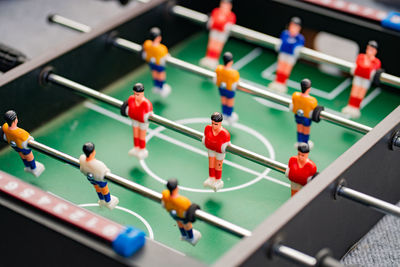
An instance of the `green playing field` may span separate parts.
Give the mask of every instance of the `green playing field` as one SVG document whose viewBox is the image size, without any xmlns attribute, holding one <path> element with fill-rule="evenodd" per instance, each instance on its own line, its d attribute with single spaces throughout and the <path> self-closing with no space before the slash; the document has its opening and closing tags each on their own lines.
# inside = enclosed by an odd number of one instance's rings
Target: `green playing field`
<svg viewBox="0 0 400 267">
<path fill-rule="evenodd" d="M 290 196 L 290 186 L 285 175 L 227 153 L 223 171 L 224 189 L 217 193 L 203 188 L 202 183 L 208 176 L 208 163 L 206 151 L 201 143 L 154 124 L 150 124 L 148 143 L 149 157 L 141 162 L 128 156 L 127 152 L 132 146 L 132 130 L 128 119 L 120 116 L 118 109 L 96 101 L 89 100 L 69 110 L 59 117 L 32 133 L 37 141 L 74 156 L 79 157 L 84 142 L 91 141 L 96 144 L 97 158 L 105 162 L 112 172 L 147 187 L 160 192 L 165 188 L 164 181 L 172 177 L 178 178 L 181 186 L 181 194 L 200 205 L 203 210 L 243 227 L 251 230 L 283 204 Z M 203 237 L 195 248 L 180 239 L 176 224 L 160 205 L 117 185 L 110 184 L 110 192 L 120 198 L 119 207 L 111 211 L 90 205 L 86 208 L 125 225 L 133 225 L 143 230 L 152 238 L 176 250 L 207 263 L 212 263 L 239 241 L 239 238 L 199 221 L 194 224 L 196 229 L 200 230 Z M 146 95 L 153 103 L 155 113 L 169 119 L 175 120 L 200 131 L 210 122 L 210 114 L 221 109 L 217 87 L 208 80 L 171 67 L 167 69 L 167 81 L 173 89 L 168 99 L 161 99 L 151 93 L 152 83 L 148 67 L 144 66 L 105 89 L 106 93 L 122 100 L 128 99 L 133 83 L 142 82 L 147 90 Z M 258 99 L 239 91 L 236 98 L 235 110 L 239 115 L 239 123 L 233 126 L 225 125 L 232 135 L 232 143 L 284 163 L 295 154 L 296 128 L 292 114 L 284 107 L 262 99 Z M 39 179 L 24 172 L 22 163 L 15 152 L 8 148 L 0 153 L 0 169 L 79 205 L 98 203 L 96 193 L 88 181 L 77 169 L 34 151 L 37 160 L 45 164 L 46 170 Z M 312 92 L 327 110 L 337 113 L 346 104 L 352 80 L 345 77 L 335 77 L 322 73 L 312 66 L 299 61 L 294 70 L 289 85 L 298 86 L 295 82 L 305 78 L 311 78 L 314 88 Z M 316 146 L 309 155 L 321 171 L 363 136 L 362 135 L 323 121 L 312 125 L 311 138 Z M 234 54 L 235 66 L 240 72 L 242 78 L 266 88 L 274 72 L 276 54 L 230 38 L 225 48 Z M 375 88 L 370 90 L 363 104 L 362 118 L 358 121 L 373 127 L 400 103 L 400 95 Z M 207 40 L 206 32 L 194 36 L 171 50 L 171 54 L 183 60 L 196 64 L 204 54 Z M 22 119 L 19 126 L 23 128 L 24 124 Z M 288 93 L 293 93 L 295 89 L 291 88 Z M 23 117 L 23 111 L 17 111 Z"/>
</svg>

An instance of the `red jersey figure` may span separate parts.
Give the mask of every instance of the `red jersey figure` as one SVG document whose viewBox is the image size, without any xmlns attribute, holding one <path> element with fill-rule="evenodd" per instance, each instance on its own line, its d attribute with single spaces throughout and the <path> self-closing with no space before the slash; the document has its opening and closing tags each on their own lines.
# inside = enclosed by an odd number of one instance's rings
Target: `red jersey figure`
<svg viewBox="0 0 400 267">
<path fill-rule="evenodd" d="M 128 153 L 129 155 L 134 156 L 141 160 L 145 159 L 148 155 L 148 152 L 146 148 L 146 132 L 148 128 L 149 124 L 148 120 L 149 116 L 153 113 L 153 108 L 152 104 L 148 99 L 144 97 L 144 86 L 140 83 L 136 83 L 133 88 L 134 94 L 129 97 L 127 101 L 125 101 L 121 108 L 121 114 L 124 116 L 128 116 L 132 119 L 132 123 L 134 136 L 134 146 Z"/>
<path fill-rule="evenodd" d="M 381 69 L 381 63 L 379 59 L 375 57 L 377 53 L 378 45 L 376 41 L 369 41 L 366 50 L 366 54 L 359 54 L 356 60 L 356 66 L 354 70 L 354 76 L 349 101 L 347 106 L 342 109 L 342 113 L 350 115 L 351 118 L 359 118 L 361 114 L 360 111 L 360 106 L 362 101 L 371 85 L 372 80 L 373 80 L 377 70 Z"/>
<path fill-rule="evenodd" d="M 222 171 L 223 161 L 225 157 L 225 151 L 228 145 L 230 145 L 230 133 L 226 129 L 222 127 L 222 122 L 223 118 L 222 113 L 216 112 L 211 115 L 211 125 L 207 125 L 204 131 L 203 143 L 208 150 L 209 164 L 209 177 L 203 183 L 204 187 L 208 187 L 212 188 L 215 192 L 222 188 L 224 184 L 221 178 L 222 176 Z"/>
<path fill-rule="evenodd" d="M 313 179 L 317 172 L 317 168 L 314 162 L 307 158 L 309 154 L 310 149 L 308 144 L 304 143 L 300 143 L 298 146 L 298 155 L 294 156 L 289 159 L 288 167 L 285 174 L 291 182 L 291 197 L 295 194 L 305 185 L 312 179 Z"/>
<path fill-rule="evenodd" d="M 207 24 L 207 26 L 210 30 L 208 43 L 207 48 L 206 56 L 200 61 L 200 65 L 213 70 L 217 67 L 220 55 L 227 40 L 229 36 L 230 30 L 232 25 L 236 23 L 236 15 L 232 11 L 232 5 L 231 0 L 220 0 L 220 6 L 212 11 L 210 18 Z"/>
<path fill-rule="evenodd" d="M 36 177 L 39 177 L 45 169 L 44 165 L 39 162 L 35 161 L 34 155 L 28 145 L 29 140 L 33 140 L 33 137 L 26 131 L 22 129 L 17 126 L 18 122 L 18 118 L 16 112 L 12 110 L 8 110 L 4 115 L 5 122 L 0 129 L 0 138 L 9 143 L 14 150 L 19 153 L 25 167 L 24 171 L 32 174 Z"/>
</svg>

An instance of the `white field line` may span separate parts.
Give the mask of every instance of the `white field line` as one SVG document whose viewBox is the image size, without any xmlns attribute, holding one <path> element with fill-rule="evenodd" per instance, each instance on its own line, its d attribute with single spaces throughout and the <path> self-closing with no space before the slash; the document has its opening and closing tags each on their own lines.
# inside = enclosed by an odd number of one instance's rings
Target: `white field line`
<svg viewBox="0 0 400 267">
<path fill-rule="evenodd" d="M 101 107 L 88 101 L 83 104 L 88 108 L 99 113 L 116 120 L 125 124 L 131 126 L 132 124 L 131 120 Z M 207 152 L 175 139 L 171 137 L 165 135 L 161 133 L 157 133 L 154 135 L 165 141 L 176 145 L 193 152 L 203 156 L 208 157 Z M 248 168 L 232 162 L 228 160 L 224 160 L 224 164 L 226 164 L 230 166 L 238 169 L 253 175 L 258 176 L 262 174 L 258 172 Z M 266 176 L 265 179 L 275 183 L 280 184 L 286 187 L 290 187 L 289 184 L 281 181 L 272 177 Z M 148 129 L 148 132 L 150 133 L 154 130 Z"/>
<path fill-rule="evenodd" d="M 382 89 L 378 87 L 368 95 L 364 99 L 361 104 L 360 108 L 362 109 L 366 106 L 376 97 L 380 94 L 382 90 L 380 90 Z"/>
<path fill-rule="evenodd" d="M 335 98 L 349 86 L 351 85 L 351 78 L 348 78 L 343 81 L 335 88 L 330 92 L 328 93 L 322 90 L 312 87 L 311 89 L 311 93 L 316 96 L 329 100 L 333 100 Z M 276 71 L 277 66 L 277 62 L 275 62 L 275 63 L 266 68 L 263 72 L 262 70 L 261 76 L 265 79 L 272 81 L 275 79 L 276 75 L 272 74 Z M 292 80 L 288 80 L 287 83 L 289 86 L 297 89 L 300 90 L 300 87 L 299 82 L 296 82 Z"/>
<path fill-rule="evenodd" d="M 260 48 L 255 48 L 249 53 L 245 56 L 243 57 L 239 60 L 234 63 L 232 67 L 233 68 L 237 70 L 239 70 L 249 63 L 262 54 L 262 49 Z"/>
</svg>

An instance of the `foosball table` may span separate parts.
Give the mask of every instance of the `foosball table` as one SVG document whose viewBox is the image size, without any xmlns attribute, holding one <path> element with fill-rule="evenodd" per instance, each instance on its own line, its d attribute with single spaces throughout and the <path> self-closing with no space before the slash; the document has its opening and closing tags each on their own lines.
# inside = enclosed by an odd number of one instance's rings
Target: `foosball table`
<svg viewBox="0 0 400 267">
<path fill-rule="evenodd" d="M 21 127 L 35 138 L 26 140 L 26 147 L 45 168 L 38 178 L 27 174 L 14 150 L 5 142 L 0 144 L 0 207 L 2 217 L 3 241 L 1 246 L 3 266 L 21 266 L 29 263 L 42 266 L 86 265 L 91 264 L 141 266 L 173 265 L 178 266 L 292 266 L 342 266 L 339 260 L 386 214 L 400 216 L 399 200 L 400 100 L 400 73 L 395 55 L 400 42 L 400 34 L 390 22 L 395 14 L 378 11 L 364 16 L 330 7 L 316 1 L 257 0 L 250 2 L 232 1 L 237 20 L 229 28 L 230 37 L 223 46 L 224 55 L 219 63 L 227 65 L 233 61 L 232 68 L 240 72 L 240 80 L 235 82 L 235 112 L 240 116 L 237 121 L 223 120 L 222 125 L 231 135 L 224 149 L 223 186 L 207 190 L 202 184 L 208 173 L 203 131 L 211 122 L 210 115 L 222 109 L 215 71 L 198 65 L 206 53 L 210 12 L 220 1 L 196 1 L 140 0 L 123 4 L 115 15 L 92 26 L 60 12 L 43 17 L 47 26 L 69 34 L 68 40 L 30 59 L 19 56 L 21 63 L 0 75 L 0 113 L 15 109 Z M 289 158 L 297 154 L 296 131 L 291 94 L 300 90 L 303 78 L 311 81 L 311 94 L 322 108 L 314 113 L 310 136 L 314 146 L 307 152 L 319 171 L 301 190 L 291 196 Z M 360 47 L 362 51 L 371 38 L 379 43 L 378 56 L 383 65 L 360 105 L 361 117 L 353 119 L 341 113 L 349 98 L 355 63 L 323 51 L 330 42 L 337 42 L 345 48 Z M 297 62 L 287 80 L 288 92 L 275 92 L 268 86 L 279 74 L 276 49 L 282 44 L 278 36 L 293 16 L 300 17 L 306 45 L 296 50 Z M 110 169 L 104 175 L 104 182 L 109 182 L 106 194 L 118 197 L 119 202 L 110 210 L 99 200 L 84 175 L 80 174 L 82 147 L 87 141 L 95 144 L 97 155 Z M 128 115 L 129 96 L 143 93 L 137 83 L 143 84 L 145 97 L 152 103 L 152 112 L 147 113 L 147 135 L 143 136 L 148 155 L 142 157 L 132 150 L 132 122 Z M 180 194 L 190 199 L 193 208 L 186 211 L 185 220 L 202 235 L 194 242 L 179 236 L 180 219 L 166 211 L 166 186 L 172 178 L 178 179 Z M 150 59 L 151 72 L 146 65 L 145 42 L 154 26 L 161 32 L 152 30 L 152 42 L 160 35 L 168 50 L 162 70 Z M 155 89 L 160 82 L 169 84 L 171 90 L 164 95 Z M 2 119 L 2 132 L 6 142 L 7 126 Z M 166 73 L 166 78 L 155 78 L 155 72 Z M 336 37 L 327 41 L 321 32 Z M 223 103 L 223 117 L 230 106 Z M 18 150 L 14 147 L 25 160 L 25 150 Z M 104 188 L 103 184 L 91 180 L 92 184 Z"/>
</svg>

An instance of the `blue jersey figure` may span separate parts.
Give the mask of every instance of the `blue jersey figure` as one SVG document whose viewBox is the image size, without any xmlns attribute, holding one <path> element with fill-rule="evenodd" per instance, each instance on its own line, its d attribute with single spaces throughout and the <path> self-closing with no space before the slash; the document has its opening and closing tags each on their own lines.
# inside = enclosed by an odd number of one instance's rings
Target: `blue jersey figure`
<svg viewBox="0 0 400 267">
<path fill-rule="evenodd" d="M 304 47 L 304 36 L 300 34 L 301 28 L 301 20 L 297 17 L 293 17 L 290 22 L 287 30 L 283 31 L 280 37 L 281 41 L 279 48 L 278 60 L 275 81 L 270 84 L 269 88 L 275 91 L 283 93 L 287 93 L 287 88 L 286 83 L 291 73 L 293 67 L 296 63 L 300 48 Z"/>
</svg>

